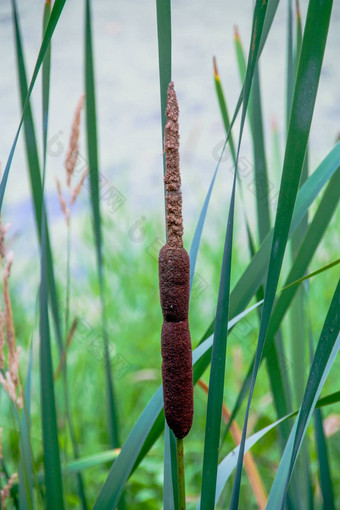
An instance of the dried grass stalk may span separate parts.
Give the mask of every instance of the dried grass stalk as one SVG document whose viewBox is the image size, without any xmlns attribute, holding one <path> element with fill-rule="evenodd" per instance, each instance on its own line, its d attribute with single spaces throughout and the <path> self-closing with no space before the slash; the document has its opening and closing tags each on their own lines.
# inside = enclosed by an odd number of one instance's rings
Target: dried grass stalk
<svg viewBox="0 0 340 510">
<path fill-rule="evenodd" d="M 80 121 L 80 117 L 84 102 L 84 95 L 82 95 L 79 100 L 76 108 L 73 122 L 71 132 L 69 143 L 69 147 L 67 153 L 65 162 L 65 166 L 67 175 L 66 178 L 67 186 L 70 187 L 71 183 L 71 179 L 74 173 L 75 168 L 77 161 L 79 153 L 79 143 Z"/>
<path fill-rule="evenodd" d="M 71 201 L 71 206 L 74 205 L 84 183 L 86 177 L 88 173 L 88 169 L 85 169 L 78 184 L 76 186 L 73 191 Z"/>
<path fill-rule="evenodd" d="M 70 211 L 67 205 L 65 198 L 64 198 L 62 193 L 61 186 L 60 182 L 58 178 L 56 178 L 56 182 L 58 194 L 59 202 L 66 221 L 66 224 L 69 225 L 70 217 Z"/>
<path fill-rule="evenodd" d="M 13 474 L 12 474 L 6 486 L 0 491 L 1 497 L 1 502 L 2 508 L 5 508 L 5 503 L 8 498 L 9 498 L 11 489 L 13 486 L 17 478 L 17 474 L 15 473 Z"/>
<path fill-rule="evenodd" d="M 22 407 L 22 391 L 19 378 L 19 362 L 21 349 L 16 347 L 15 331 L 14 326 L 12 308 L 9 287 L 9 280 L 13 259 L 13 252 L 10 252 L 7 256 L 6 266 L 5 267 L 3 277 L 3 288 L 4 314 L 0 309 L 0 366 L 1 370 L 0 375 L 0 383 L 13 401 L 18 407 Z M 4 335 L 4 326 L 6 330 L 8 357 L 8 369 L 4 375 L 5 368 L 4 345 L 5 344 Z"/>
</svg>

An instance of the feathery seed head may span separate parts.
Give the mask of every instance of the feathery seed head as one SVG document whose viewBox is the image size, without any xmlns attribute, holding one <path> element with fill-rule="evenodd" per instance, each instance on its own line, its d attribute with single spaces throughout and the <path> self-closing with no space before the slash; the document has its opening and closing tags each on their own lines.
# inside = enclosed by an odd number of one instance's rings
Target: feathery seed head
<svg viewBox="0 0 340 510">
<path fill-rule="evenodd" d="M 83 94 L 79 100 L 75 112 L 71 132 L 68 151 L 66 156 L 65 165 L 67 175 L 66 178 L 67 186 L 70 187 L 71 183 L 71 179 L 74 173 L 75 167 L 77 162 L 79 151 L 79 142 L 80 122 L 80 118 L 85 96 Z"/>
<path fill-rule="evenodd" d="M 71 206 L 74 205 L 84 183 L 86 177 L 88 173 L 88 169 L 86 168 L 83 173 L 80 179 L 80 180 L 74 189 L 72 195 L 71 202 Z"/>
</svg>

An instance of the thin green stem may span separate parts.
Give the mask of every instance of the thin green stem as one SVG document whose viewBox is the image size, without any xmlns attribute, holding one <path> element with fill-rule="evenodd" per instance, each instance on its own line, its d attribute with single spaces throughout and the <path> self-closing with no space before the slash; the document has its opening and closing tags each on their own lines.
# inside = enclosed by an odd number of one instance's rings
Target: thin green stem
<svg viewBox="0 0 340 510">
<path fill-rule="evenodd" d="M 69 215 L 69 219 L 67 227 L 67 250 L 66 273 L 66 292 L 65 315 L 65 333 L 66 339 L 68 334 L 69 330 L 69 326 L 70 292 L 70 248 L 71 242 L 70 244 L 71 234 L 71 218 Z M 66 340 L 65 341 L 66 346 Z"/>
<path fill-rule="evenodd" d="M 185 474 L 184 470 L 183 447 L 183 439 L 177 439 L 177 472 L 178 480 L 179 502 L 179 510 L 186 510 L 185 491 Z"/>
</svg>

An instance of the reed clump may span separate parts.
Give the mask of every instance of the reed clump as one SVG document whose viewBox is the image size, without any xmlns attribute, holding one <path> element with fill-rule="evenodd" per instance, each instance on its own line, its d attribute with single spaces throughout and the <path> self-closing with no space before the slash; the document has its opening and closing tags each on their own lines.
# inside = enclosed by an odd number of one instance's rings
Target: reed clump
<svg viewBox="0 0 340 510">
<path fill-rule="evenodd" d="M 193 384 L 191 340 L 188 319 L 190 287 L 190 262 L 188 254 L 184 248 L 182 239 L 183 233 L 182 200 L 179 155 L 179 137 L 178 120 L 179 110 L 173 82 L 168 87 L 168 99 L 166 112 L 167 118 L 165 129 L 164 148 L 166 155 L 166 170 L 164 178 L 166 194 L 166 216 L 167 242 L 160 251 L 159 258 L 159 278 L 160 298 L 163 316 L 163 322 L 161 338 L 163 392 L 165 416 L 168 424 L 178 439 L 184 438 L 191 429 L 193 417 Z"/>
</svg>

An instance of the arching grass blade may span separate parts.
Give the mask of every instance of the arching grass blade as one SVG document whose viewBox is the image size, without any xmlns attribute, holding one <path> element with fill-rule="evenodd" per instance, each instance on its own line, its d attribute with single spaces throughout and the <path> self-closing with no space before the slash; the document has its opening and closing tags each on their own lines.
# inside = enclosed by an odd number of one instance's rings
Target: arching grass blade
<svg viewBox="0 0 340 510">
<path fill-rule="evenodd" d="M 39 242 L 41 238 L 41 229 L 42 207 L 43 202 L 42 193 L 42 187 L 40 165 L 35 130 L 30 102 L 28 101 L 26 106 L 26 110 L 23 116 L 24 122 L 25 147 L 28 165 L 32 197 L 33 201 L 36 224 Z M 61 355 L 62 349 L 62 334 L 57 292 L 53 264 L 48 225 L 48 221 L 46 219 L 46 248 L 47 268 L 48 288 L 50 296 L 51 307 L 59 352 Z M 23 110 L 28 92 L 27 81 L 22 41 L 16 4 L 16 0 L 12 0 L 13 18 L 15 30 L 15 36 L 20 95 Z"/>
<path fill-rule="evenodd" d="M 244 446 L 250 406 L 258 369 L 260 364 L 270 317 L 272 309 L 289 232 L 307 145 L 310 127 L 314 108 L 331 13 L 332 4 L 331 0 L 325 3 L 321 1 L 310 2 L 302 46 L 290 120 L 277 212 L 274 230 L 270 261 L 268 271 L 267 283 L 261 321 L 258 344 L 244 424 L 237 469 L 234 484 L 230 508 L 235 510 L 238 506 Z M 319 25 L 319 31 L 314 31 L 315 24 Z M 306 85 L 306 79 L 308 83 L 308 89 Z"/>
<path fill-rule="evenodd" d="M 67 0 L 55 0 L 55 2 L 51 14 L 43 39 L 35 66 L 30 84 L 28 89 L 26 98 L 24 103 L 22 116 L 13 142 L 0 185 L 0 210 L 1 210 L 9 173 L 14 153 L 20 132 L 29 103 L 30 97 L 32 92 L 41 66 L 46 52 L 55 29 L 57 24 L 66 1 Z"/>
<path fill-rule="evenodd" d="M 340 348 L 340 281 L 338 281 L 324 324 L 320 337 L 313 361 L 300 411 L 293 427 L 272 486 L 267 505 L 268 510 L 275 510 L 284 506 L 288 486 L 304 437 L 314 409 L 322 388 Z"/>
<path fill-rule="evenodd" d="M 211 367 L 207 408 L 207 416 L 205 432 L 201 500 L 201 509 L 211 508 L 214 502 L 215 494 L 220 433 L 225 371 L 225 363 L 227 343 L 231 272 L 231 265 L 235 198 L 237 167 L 246 113 L 253 77 L 258 55 L 258 51 L 267 5 L 259 0 L 255 5 L 252 31 L 247 70 L 244 87 L 244 96 L 239 138 L 236 156 L 235 169 L 224 248 L 217 305 L 212 354 L 211 359 Z"/>
<path fill-rule="evenodd" d="M 92 26 L 90 4 L 90 0 L 85 0 L 85 89 L 87 149 L 89 167 L 90 187 L 90 197 L 91 203 L 96 252 L 97 267 L 100 292 L 102 319 L 102 327 L 104 343 L 104 365 L 106 385 L 106 398 L 108 421 L 108 433 L 111 446 L 115 448 L 119 446 L 118 421 L 117 416 L 116 401 L 114 392 L 109 352 L 105 310 L 104 287 L 105 283 L 103 272 L 102 238 L 99 196 L 99 173 L 96 111 L 95 90 L 94 67 L 92 41 Z"/>
</svg>

